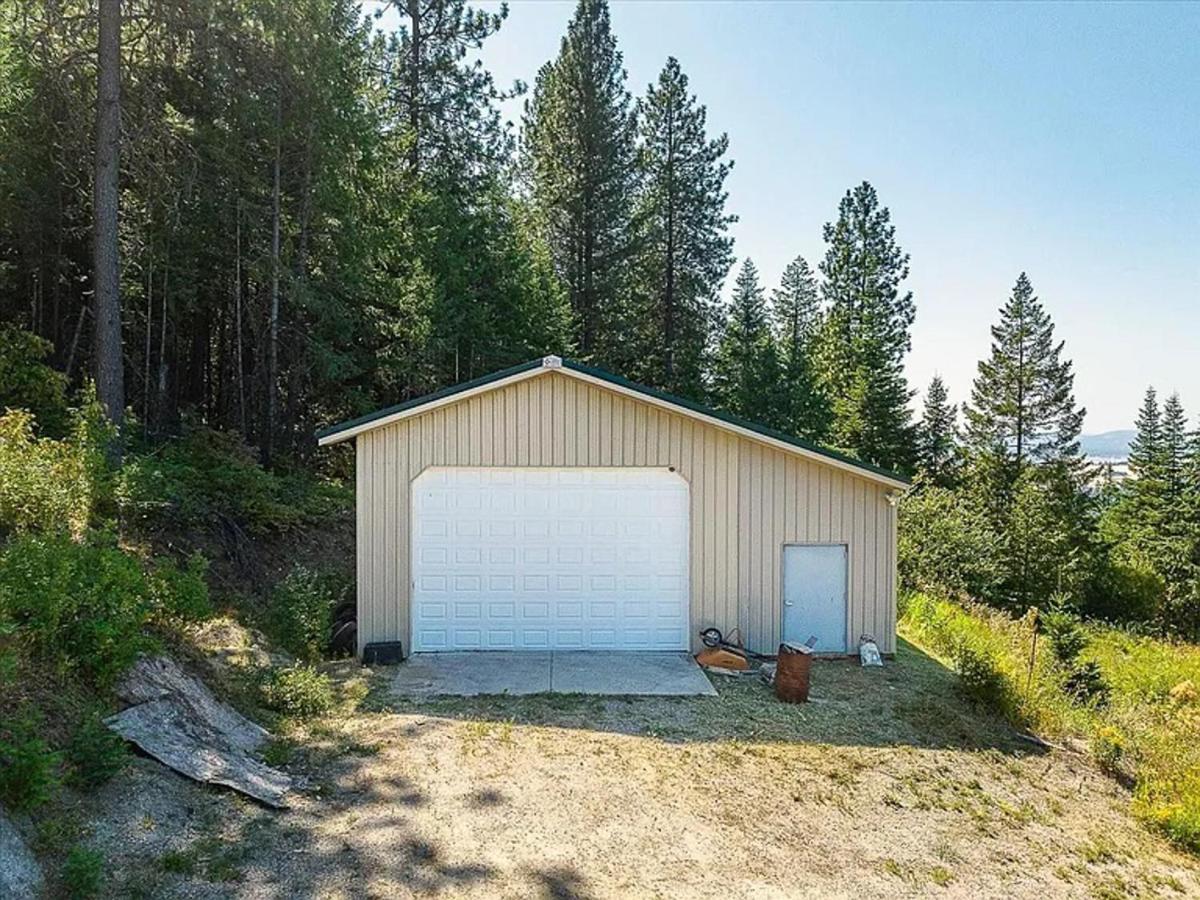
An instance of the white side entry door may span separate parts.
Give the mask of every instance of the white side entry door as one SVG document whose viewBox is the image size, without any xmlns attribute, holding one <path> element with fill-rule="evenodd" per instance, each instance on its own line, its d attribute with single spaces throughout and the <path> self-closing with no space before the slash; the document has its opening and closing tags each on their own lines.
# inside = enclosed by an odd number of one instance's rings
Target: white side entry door
<svg viewBox="0 0 1200 900">
<path fill-rule="evenodd" d="M 847 587 L 848 549 L 844 544 L 815 544 L 811 545 L 784 545 L 784 589 L 783 640 L 797 644 L 805 644 L 811 636 L 817 638 L 813 650 L 818 653 L 845 653 L 847 649 Z"/>
</svg>

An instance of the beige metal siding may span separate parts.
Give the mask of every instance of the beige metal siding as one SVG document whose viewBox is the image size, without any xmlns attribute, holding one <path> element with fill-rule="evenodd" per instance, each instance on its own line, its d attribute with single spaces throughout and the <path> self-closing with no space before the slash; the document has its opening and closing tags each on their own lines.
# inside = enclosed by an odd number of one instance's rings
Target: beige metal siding
<svg viewBox="0 0 1200 900">
<path fill-rule="evenodd" d="M 410 555 L 410 483 L 429 466 L 673 466 L 691 485 L 691 631 L 694 645 L 697 631 L 712 624 L 727 632 L 737 625 L 752 650 L 771 651 L 779 643 L 782 618 L 782 547 L 788 543 L 844 542 L 849 548 L 848 646 L 854 647 L 860 633 L 874 634 L 884 652 L 895 651 L 895 514 L 883 484 L 804 458 L 556 372 L 549 372 L 357 435 L 357 549 L 359 644 L 398 639 L 409 645 Z"/>
</svg>

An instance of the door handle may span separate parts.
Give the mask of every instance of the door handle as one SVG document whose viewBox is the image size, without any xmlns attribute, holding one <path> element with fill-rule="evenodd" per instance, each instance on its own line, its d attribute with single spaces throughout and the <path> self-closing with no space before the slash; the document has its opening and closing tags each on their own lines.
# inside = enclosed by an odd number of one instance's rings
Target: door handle
<svg viewBox="0 0 1200 900">
<path fill-rule="evenodd" d="M 784 606 L 791 607 L 795 605 L 793 602 L 789 601 L 785 601 L 785 602 Z"/>
</svg>

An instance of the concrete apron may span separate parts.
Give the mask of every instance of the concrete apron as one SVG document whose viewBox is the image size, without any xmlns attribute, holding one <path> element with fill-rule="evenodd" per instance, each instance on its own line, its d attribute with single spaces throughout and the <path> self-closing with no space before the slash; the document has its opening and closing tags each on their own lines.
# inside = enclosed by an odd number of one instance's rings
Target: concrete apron
<svg viewBox="0 0 1200 900">
<path fill-rule="evenodd" d="M 715 696 L 717 692 L 691 656 L 684 652 L 600 651 L 481 651 L 414 654 L 398 668 L 392 687 L 397 694 L 427 696 L 439 695 L 468 696 L 495 694 L 524 695 L 552 692 L 606 695 Z"/>
</svg>

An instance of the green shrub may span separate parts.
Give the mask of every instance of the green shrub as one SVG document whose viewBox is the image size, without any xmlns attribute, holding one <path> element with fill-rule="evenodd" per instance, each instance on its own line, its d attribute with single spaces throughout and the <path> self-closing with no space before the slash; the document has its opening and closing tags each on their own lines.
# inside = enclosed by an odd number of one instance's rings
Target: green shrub
<svg viewBox="0 0 1200 900">
<path fill-rule="evenodd" d="M 7 325 L 0 327 L 0 414 L 6 409 L 18 409 L 28 411 L 37 421 L 43 434 L 51 436 L 62 436 L 69 429 L 69 417 L 66 399 L 66 377 L 43 362 L 53 351 L 52 343 L 36 335 Z"/>
<path fill-rule="evenodd" d="M 59 755 L 53 752 L 38 732 L 39 717 L 27 712 L 10 720 L 0 721 L 0 805 L 16 812 L 24 812 L 37 807 L 48 799 L 58 783 L 57 769 L 60 761 Z"/>
<path fill-rule="evenodd" d="M 991 596 L 1000 578 L 996 557 L 997 540 L 987 519 L 980 510 L 974 507 L 966 495 L 928 484 L 920 484 L 903 498 L 899 507 L 898 530 L 898 565 L 901 585 L 908 591 L 930 591 L 951 596 Z"/>
<path fill-rule="evenodd" d="M 66 760 L 71 768 L 71 780 L 77 784 L 86 787 L 94 787 L 106 782 L 116 775 L 128 764 L 129 756 L 123 739 L 105 726 L 98 714 L 94 711 L 88 713 L 72 735 L 66 749 Z"/>
<path fill-rule="evenodd" d="M 77 417 L 73 436 L 59 440 L 35 436 L 33 415 L 23 410 L 9 411 L 0 416 L 0 532 L 21 532 L 35 530 L 81 534 L 108 493 L 109 474 L 103 451 L 106 432 L 95 420 L 95 407 L 90 405 Z"/>
<path fill-rule="evenodd" d="M 212 616 L 213 610 L 205 578 L 208 568 L 208 561 L 199 551 L 195 551 L 188 558 L 184 566 L 180 567 L 170 560 L 156 560 L 152 567 L 149 585 L 157 613 L 165 617 L 191 621 L 196 621 Z"/>
<path fill-rule="evenodd" d="M 202 613 L 207 606 L 207 590 L 202 579 L 203 561 L 194 557 L 183 571 L 164 559 L 151 564 L 149 574 L 141 561 L 101 536 L 86 542 L 77 542 L 62 534 L 25 534 L 14 539 L 0 551 L 0 622 L 9 622 L 18 641 L 41 659 L 50 663 L 59 675 L 83 677 L 102 690 L 110 686 L 133 661 L 144 646 L 143 628 L 153 617 Z"/>
<path fill-rule="evenodd" d="M 333 708 L 335 700 L 332 685 L 328 677 L 310 666 L 297 665 L 292 667 L 269 670 L 261 685 L 261 697 L 266 706 L 285 715 L 303 718 L 319 715 Z"/>
<path fill-rule="evenodd" d="M 955 669 L 959 677 L 962 689 L 968 697 L 979 704 L 1003 711 L 1007 705 L 1007 691 L 1003 676 L 997 667 L 992 657 L 985 651 L 966 643 L 962 643 L 956 649 L 953 656 Z"/>
<path fill-rule="evenodd" d="M 1072 666 L 1087 642 L 1087 635 L 1077 617 L 1068 612 L 1057 610 L 1043 613 L 1040 620 L 1043 631 L 1047 637 L 1053 653 L 1058 662 L 1065 666 Z"/>
<path fill-rule="evenodd" d="M 1075 701 L 1081 703 L 1090 703 L 1097 706 L 1104 706 L 1109 700 L 1109 687 L 1098 664 L 1094 660 L 1080 661 L 1076 660 L 1068 670 L 1064 679 L 1064 691 Z"/>
<path fill-rule="evenodd" d="M 332 571 L 317 571 L 298 564 L 272 590 L 268 604 L 265 629 L 291 654 L 309 661 L 319 659 L 328 647 L 334 609 L 348 595 L 349 585 L 344 577 Z"/>
<path fill-rule="evenodd" d="M 63 887 L 66 895 L 74 900 L 84 900 L 97 896 L 105 883 L 105 861 L 99 852 L 77 845 L 68 855 L 62 869 L 61 876 Z"/>
<path fill-rule="evenodd" d="M 142 645 L 141 628 L 152 612 L 152 601 L 140 561 L 115 547 L 78 543 L 64 536 L 26 535 L 11 542 L 0 555 L 0 615 L 15 623 L 21 637 L 39 657 L 52 663 L 60 675 L 78 675 L 106 688 L 133 662 Z"/>
<path fill-rule="evenodd" d="M 343 486 L 327 484 L 300 472 L 281 475 L 263 468 L 254 449 L 248 446 L 239 434 L 192 426 L 179 439 L 127 460 L 118 480 L 117 496 L 127 520 L 152 528 L 209 526 L 214 519 L 225 519 L 254 532 L 288 529 L 306 522 L 311 522 L 349 505 L 351 496 Z"/>
</svg>

